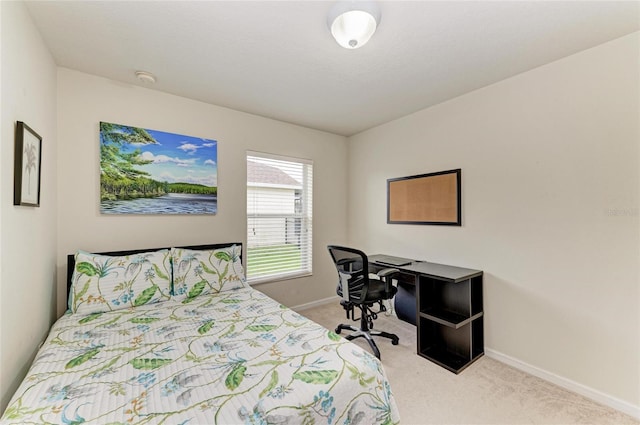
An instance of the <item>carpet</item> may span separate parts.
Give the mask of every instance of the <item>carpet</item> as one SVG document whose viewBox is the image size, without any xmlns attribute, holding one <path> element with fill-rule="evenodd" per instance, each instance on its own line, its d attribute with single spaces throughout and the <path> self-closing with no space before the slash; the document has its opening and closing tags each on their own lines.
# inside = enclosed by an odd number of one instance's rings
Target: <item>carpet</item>
<svg viewBox="0 0 640 425">
<path fill-rule="evenodd" d="M 392 316 L 380 314 L 374 328 L 397 334 L 400 339 L 399 345 L 394 346 L 386 338 L 376 338 L 382 361 L 393 391 L 401 416 L 401 423 L 409 425 L 432 424 L 580 424 L 614 425 L 640 424 L 637 420 L 620 412 L 490 358 L 483 356 L 461 373 L 456 375 L 417 355 L 415 327 Z M 348 323 L 343 308 L 336 302 L 302 310 L 301 314 L 330 329 L 334 329 L 338 323 Z M 366 340 L 359 338 L 353 342 L 371 352 Z M 344 331 L 343 336 L 349 333 Z"/>
</svg>

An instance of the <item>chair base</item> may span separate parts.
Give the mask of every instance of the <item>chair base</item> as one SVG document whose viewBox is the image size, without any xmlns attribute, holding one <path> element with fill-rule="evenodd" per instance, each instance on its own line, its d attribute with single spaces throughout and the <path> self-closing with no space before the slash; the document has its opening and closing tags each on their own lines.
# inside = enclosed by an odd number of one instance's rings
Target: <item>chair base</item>
<svg viewBox="0 0 640 425">
<path fill-rule="evenodd" d="M 356 327 L 349 324 L 339 324 L 334 331 L 339 334 L 345 329 L 353 331 L 354 332 L 344 338 L 348 340 L 352 340 L 359 337 L 364 337 L 369 344 L 375 356 L 379 359 L 381 358 L 379 350 L 372 336 L 379 336 L 391 339 L 392 345 L 399 345 L 399 339 L 397 335 L 389 333 L 383 331 L 379 331 L 370 329 L 361 329 Z"/>
</svg>

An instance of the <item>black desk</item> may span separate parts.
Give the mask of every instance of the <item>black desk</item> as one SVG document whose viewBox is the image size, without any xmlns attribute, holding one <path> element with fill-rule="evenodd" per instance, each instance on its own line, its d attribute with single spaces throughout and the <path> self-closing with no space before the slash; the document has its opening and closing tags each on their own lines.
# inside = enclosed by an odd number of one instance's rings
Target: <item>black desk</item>
<svg viewBox="0 0 640 425">
<path fill-rule="evenodd" d="M 375 273 L 378 269 L 393 267 L 401 271 L 394 277 L 398 282 L 398 294 L 396 294 L 396 314 L 401 319 L 416 325 L 417 331 L 417 354 L 430 360 L 455 373 L 459 373 L 484 354 L 483 315 L 483 306 L 482 289 L 483 275 L 482 271 L 428 262 L 414 261 L 404 266 L 393 266 L 376 261 L 382 255 L 371 255 L 369 259 L 371 271 Z"/>
</svg>

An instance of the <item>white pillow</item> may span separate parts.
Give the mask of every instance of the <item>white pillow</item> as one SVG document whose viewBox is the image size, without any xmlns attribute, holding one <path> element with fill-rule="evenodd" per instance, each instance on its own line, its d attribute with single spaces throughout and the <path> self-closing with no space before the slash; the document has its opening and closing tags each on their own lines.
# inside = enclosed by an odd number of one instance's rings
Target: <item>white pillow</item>
<svg viewBox="0 0 640 425">
<path fill-rule="evenodd" d="M 174 300 L 186 303 L 201 295 L 232 290 L 247 286 L 245 280 L 244 270 L 241 263 L 241 246 L 237 245 L 213 250 L 193 250 L 181 248 L 172 248 L 171 252 L 173 267 L 173 288 L 172 295 Z"/>
<path fill-rule="evenodd" d="M 75 266 L 72 279 L 72 286 L 70 291 L 69 306 L 71 312 L 83 314 L 110 311 L 150 304 L 170 299 L 172 274 L 170 250 L 166 249 L 123 256 L 110 256 L 78 251 L 75 256 Z"/>
</svg>

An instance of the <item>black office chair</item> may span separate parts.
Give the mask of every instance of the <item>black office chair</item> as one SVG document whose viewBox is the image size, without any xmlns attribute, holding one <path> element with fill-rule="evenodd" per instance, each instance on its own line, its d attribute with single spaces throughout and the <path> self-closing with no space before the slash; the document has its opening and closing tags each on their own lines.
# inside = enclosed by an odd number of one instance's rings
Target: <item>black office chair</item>
<svg viewBox="0 0 640 425">
<path fill-rule="evenodd" d="M 335 330 L 339 335 L 344 328 L 355 331 L 345 338 L 351 340 L 363 336 L 368 342 L 377 358 L 380 358 L 380 352 L 371 336 L 380 336 L 391 339 L 392 345 L 396 345 L 400 342 L 397 335 L 381 331 L 372 330 L 373 322 L 377 318 L 377 314 L 387 310 L 382 301 L 393 298 L 397 290 L 391 283 L 391 276 L 399 270 L 390 268 L 381 270 L 375 278 L 369 275 L 369 268 L 368 259 L 365 253 L 357 249 L 333 245 L 329 245 L 328 250 L 337 268 L 339 279 L 337 290 L 338 295 L 342 297 L 341 304 L 346 311 L 347 318 L 355 321 L 360 320 L 360 328 L 347 324 L 339 324 Z M 354 318 L 354 311 L 355 307 L 359 308 L 361 313 L 360 318 Z M 378 304 L 378 311 L 373 310 L 374 304 Z"/>
</svg>

